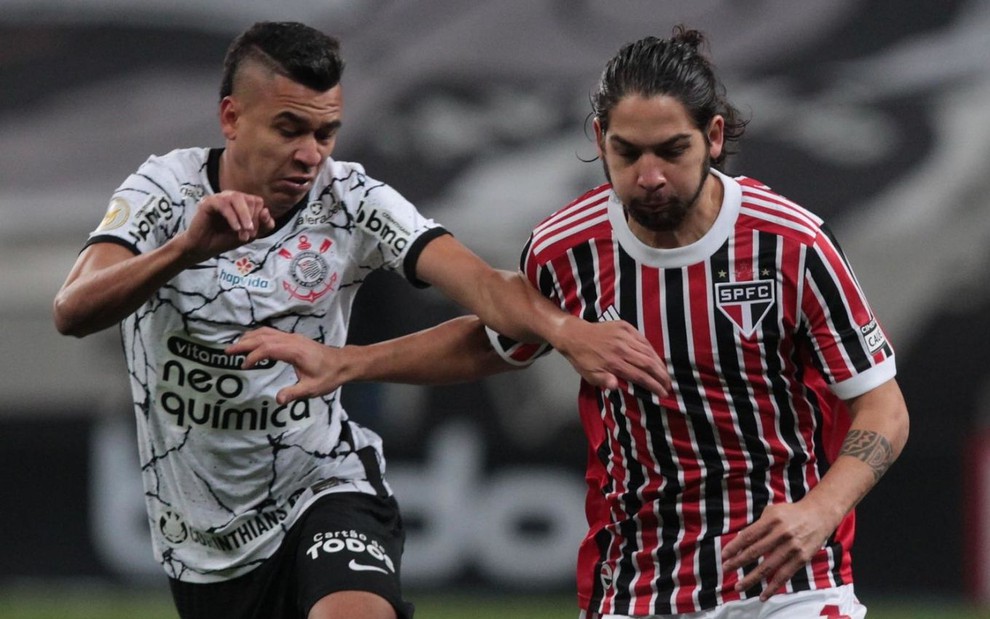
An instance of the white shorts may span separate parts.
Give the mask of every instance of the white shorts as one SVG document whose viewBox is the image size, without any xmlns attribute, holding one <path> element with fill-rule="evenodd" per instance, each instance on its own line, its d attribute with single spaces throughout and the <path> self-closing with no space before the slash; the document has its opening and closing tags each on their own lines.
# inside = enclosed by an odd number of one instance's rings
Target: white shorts
<svg viewBox="0 0 990 619">
<path fill-rule="evenodd" d="M 728 602 L 716 608 L 697 612 L 673 615 L 653 615 L 634 618 L 626 615 L 600 615 L 582 610 L 579 619 L 768 619 L 813 618 L 824 617 L 834 619 L 865 619 L 867 610 L 855 596 L 852 583 L 840 587 L 792 593 L 778 593 L 764 603 L 757 598 Z"/>
</svg>

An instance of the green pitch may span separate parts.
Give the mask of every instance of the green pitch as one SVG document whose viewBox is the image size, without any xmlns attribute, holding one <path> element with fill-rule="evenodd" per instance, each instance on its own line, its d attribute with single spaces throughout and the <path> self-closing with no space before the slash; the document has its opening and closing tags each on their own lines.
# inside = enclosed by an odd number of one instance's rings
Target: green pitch
<svg viewBox="0 0 990 619">
<path fill-rule="evenodd" d="M 157 590 L 153 592 L 121 592 L 98 587 L 92 589 L 34 586 L 29 589 L 0 589 L 0 616 L 4 619 L 156 619 L 178 619 L 167 595 Z M 409 596 L 417 606 L 416 619 L 503 619 L 508 616 L 517 619 L 578 619 L 573 595 L 529 596 L 482 594 L 438 595 L 413 593 Z M 978 619 L 990 617 L 990 609 L 969 608 L 959 603 L 929 600 L 916 602 L 878 601 L 869 603 L 868 619 Z"/>
</svg>

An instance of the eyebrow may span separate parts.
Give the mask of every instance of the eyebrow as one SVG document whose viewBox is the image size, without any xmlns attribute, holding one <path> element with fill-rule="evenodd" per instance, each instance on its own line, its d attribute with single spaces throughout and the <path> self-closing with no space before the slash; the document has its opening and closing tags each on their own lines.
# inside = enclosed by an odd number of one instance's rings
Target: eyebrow
<svg viewBox="0 0 990 619">
<path fill-rule="evenodd" d="M 287 111 L 283 111 L 276 116 L 274 120 L 276 122 L 284 120 L 292 123 L 296 125 L 309 128 L 311 125 L 308 120 L 292 112 Z M 316 131 L 327 131 L 332 132 L 337 130 L 343 123 L 338 119 L 321 125 L 316 127 Z"/>
<path fill-rule="evenodd" d="M 632 149 L 648 149 L 667 148 L 675 145 L 675 144 L 684 140 L 690 140 L 692 134 L 686 133 L 679 133 L 661 142 L 654 144 L 638 144 L 625 139 L 617 135 L 612 135 L 607 139 L 615 144 L 622 147 Z"/>
</svg>

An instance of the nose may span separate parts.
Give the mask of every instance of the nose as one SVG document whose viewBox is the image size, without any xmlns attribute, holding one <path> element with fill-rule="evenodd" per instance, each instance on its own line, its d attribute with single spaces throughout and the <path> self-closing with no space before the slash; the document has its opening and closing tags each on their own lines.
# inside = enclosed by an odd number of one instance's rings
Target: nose
<svg viewBox="0 0 990 619">
<path fill-rule="evenodd" d="M 323 151 L 316 139 L 308 139 L 298 146 L 294 153 L 294 159 L 308 168 L 316 167 L 322 162 L 324 155 Z"/>
<path fill-rule="evenodd" d="M 637 167 L 637 183 L 640 188 L 650 192 L 658 190 L 665 186 L 666 180 L 662 164 L 660 158 L 649 154 L 647 154 L 641 157 Z"/>
</svg>

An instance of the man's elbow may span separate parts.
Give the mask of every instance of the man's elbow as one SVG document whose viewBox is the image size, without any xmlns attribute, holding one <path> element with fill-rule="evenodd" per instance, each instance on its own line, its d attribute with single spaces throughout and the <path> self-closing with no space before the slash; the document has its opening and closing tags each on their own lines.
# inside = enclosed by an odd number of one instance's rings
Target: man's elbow
<svg viewBox="0 0 990 619">
<path fill-rule="evenodd" d="M 906 444 L 910 434 L 910 417 L 906 405 L 902 400 L 900 404 L 900 409 L 898 415 L 897 433 L 894 439 L 898 456 Z"/>
<path fill-rule="evenodd" d="M 92 333 L 95 329 L 90 328 L 82 318 L 72 304 L 61 294 L 56 296 L 53 305 L 53 319 L 56 330 L 63 335 L 81 338 Z"/>
</svg>

